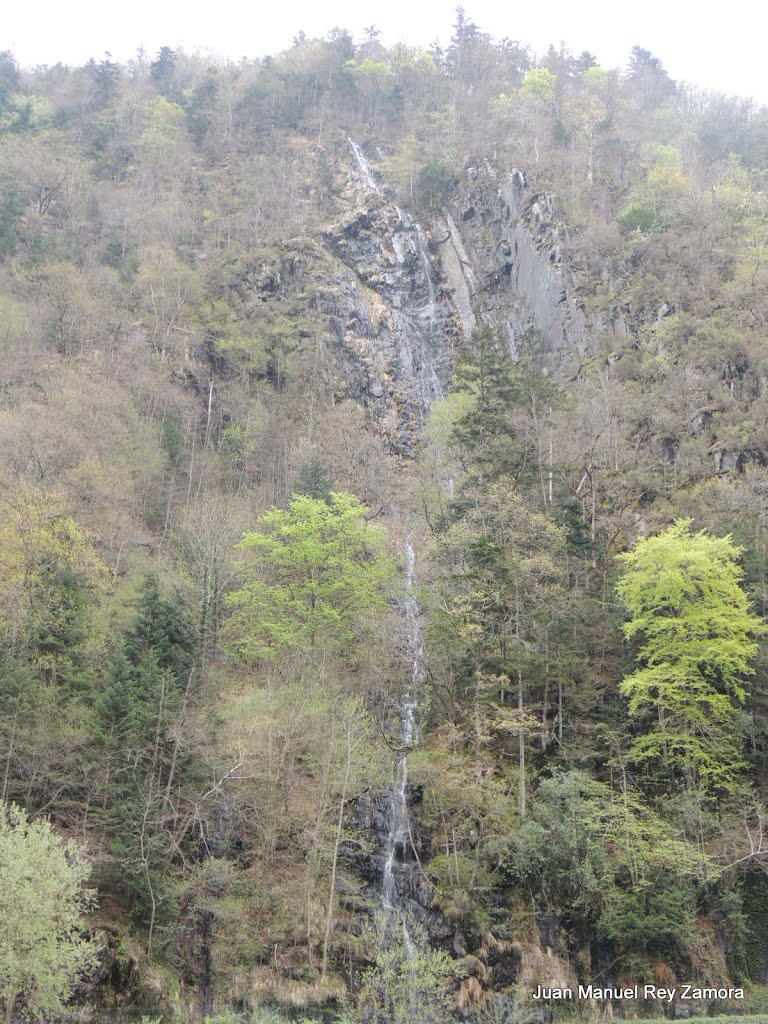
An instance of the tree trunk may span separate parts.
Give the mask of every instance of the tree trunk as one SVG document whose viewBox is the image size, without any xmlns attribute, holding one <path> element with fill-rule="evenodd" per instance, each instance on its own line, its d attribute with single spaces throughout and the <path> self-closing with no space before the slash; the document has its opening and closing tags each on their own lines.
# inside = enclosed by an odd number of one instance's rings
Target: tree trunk
<svg viewBox="0 0 768 1024">
<path fill-rule="evenodd" d="M 329 944 L 333 917 L 333 911 L 339 847 L 340 846 L 347 787 L 351 768 L 352 750 L 350 737 L 348 735 L 348 749 L 344 780 L 342 788 L 333 855 L 331 876 L 329 888 L 329 897 L 326 918 L 321 970 L 321 979 L 325 979 L 327 972 Z"/>
<path fill-rule="evenodd" d="M 7 998 L 5 1017 L 5 1024 L 12 1024 L 14 1008 L 18 997 L 18 993 L 12 992 Z"/>
<path fill-rule="evenodd" d="M 522 670 L 518 668 L 518 707 L 520 719 L 519 730 L 519 811 L 521 818 L 526 817 L 526 789 L 525 766 L 525 740 L 523 724 L 523 713 L 524 709 L 523 696 Z"/>
</svg>

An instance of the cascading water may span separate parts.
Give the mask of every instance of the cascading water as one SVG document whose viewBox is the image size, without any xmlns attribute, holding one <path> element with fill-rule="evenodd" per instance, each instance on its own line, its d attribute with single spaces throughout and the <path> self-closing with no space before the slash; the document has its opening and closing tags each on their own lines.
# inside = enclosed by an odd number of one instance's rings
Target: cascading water
<svg viewBox="0 0 768 1024">
<path fill-rule="evenodd" d="M 381 191 L 376 183 L 369 165 L 360 147 L 355 141 L 348 137 L 347 140 L 354 153 L 360 172 L 367 186 L 374 191 L 381 194 Z"/>
<path fill-rule="evenodd" d="M 382 904 L 387 911 L 396 911 L 399 897 L 395 871 L 396 858 L 402 860 L 405 856 L 407 847 L 410 840 L 407 801 L 408 771 L 407 753 L 414 740 L 416 701 L 409 699 L 411 695 L 406 695 L 401 711 L 400 751 L 398 755 L 397 770 L 397 785 L 393 788 L 391 796 L 390 830 L 387 840 L 387 857 L 384 868 L 382 890 Z"/>
<path fill-rule="evenodd" d="M 413 592 L 415 580 L 415 553 L 410 536 L 405 543 L 405 566 L 406 594 L 403 607 L 407 630 L 406 639 L 406 652 L 410 665 L 409 676 L 410 688 L 402 697 L 400 708 L 400 728 L 396 774 L 396 784 L 391 791 L 390 826 L 386 844 L 386 859 L 383 872 L 382 901 L 385 910 L 392 912 L 399 910 L 402 916 L 402 893 L 398 892 L 397 866 L 405 861 L 411 840 L 408 810 L 408 753 L 418 738 L 418 729 L 416 720 L 419 692 L 425 678 L 423 663 L 423 645 L 418 607 Z"/>
<path fill-rule="evenodd" d="M 409 687 L 401 699 L 399 741 L 394 783 L 390 796 L 389 831 L 386 839 L 381 898 L 383 909 L 392 922 L 398 922 L 402 935 L 405 957 L 411 971 L 415 971 L 416 950 L 409 928 L 407 914 L 407 884 L 412 867 L 409 854 L 413 849 L 408 804 L 408 755 L 412 747 L 418 740 L 418 727 L 416 719 L 420 690 L 426 675 L 423 664 L 423 644 L 419 609 L 414 595 L 415 573 L 415 552 L 410 535 L 405 541 L 405 571 L 406 593 L 402 605 L 406 627 L 406 655 L 409 662 Z M 415 1002 L 411 1014 L 412 1024 L 418 1024 Z"/>
<path fill-rule="evenodd" d="M 436 344 L 441 326 L 439 322 L 436 294 L 430 263 L 422 230 L 408 214 L 396 207 L 401 228 L 400 236 L 395 235 L 394 248 L 399 262 L 403 266 L 409 259 L 416 262 L 423 285 L 408 307 L 397 311 L 396 320 L 404 321 L 405 333 L 411 336 L 416 342 L 411 351 L 411 371 L 415 377 L 419 399 L 419 426 L 423 425 L 423 418 L 432 402 L 442 396 L 443 390 L 437 370 L 435 356 L 440 347 Z M 405 244 L 398 245 L 398 237 L 405 238 Z"/>
<path fill-rule="evenodd" d="M 397 922 L 402 931 L 405 953 L 410 962 L 414 961 L 415 949 L 407 924 L 407 909 L 414 893 L 413 877 L 415 854 L 412 842 L 408 802 L 408 754 L 418 737 L 417 716 L 419 696 L 425 678 L 421 618 L 414 592 L 416 559 L 413 540 L 410 535 L 405 541 L 405 595 L 401 606 L 405 629 L 405 652 L 408 662 L 408 685 L 400 700 L 398 745 L 389 803 L 388 832 L 384 840 L 381 897 L 382 907 L 392 923 Z M 392 239 L 398 286 L 393 289 L 393 316 L 402 373 L 410 382 L 417 407 L 419 428 L 431 403 L 444 393 L 435 359 L 442 347 L 439 343 L 441 327 L 436 291 L 424 236 L 409 214 L 393 203 L 396 219 Z M 361 184 L 386 200 L 360 147 L 354 140 L 348 139 L 361 177 Z"/>
<path fill-rule="evenodd" d="M 406 955 L 412 963 L 416 952 L 406 921 L 409 901 L 413 906 L 415 854 L 412 841 L 408 802 L 408 754 L 418 739 L 417 711 L 420 694 L 425 679 L 422 620 L 415 595 L 416 559 L 413 538 L 409 535 L 405 542 L 405 595 L 401 605 L 405 631 L 404 649 L 408 663 L 408 686 L 400 699 L 398 744 L 388 816 L 388 832 L 385 839 L 381 895 L 382 908 L 402 929 Z M 393 204 L 397 219 L 392 239 L 394 255 L 404 285 L 396 290 L 393 314 L 404 375 L 411 381 L 418 405 L 419 427 L 432 402 L 445 394 L 440 375 L 440 355 L 445 349 L 441 336 L 444 327 L 423 232 L 408 213 Z M 364 186 L 385 198 L 359 145 L 349 139 Z"/>
<path fill-rule="evenodd" d="M 393 317 L 403 375 L 410 381 L 417 406 L 418 426 L 421 427 L 430 405 L 445 393 L 441 377 L 447 377 L 446 347 L 443 341 L 444 328 L 425 238 L 423 232 L 410 215 L 392 203 L 397 219 L 392 239 L 392 248 L 400 273 L 399 278 L 408 285 L 395 291 Z M 348 141 L 356 160 L 362 184 L 387 201 L 360 146 L 349 137 Z"/>
</svg>

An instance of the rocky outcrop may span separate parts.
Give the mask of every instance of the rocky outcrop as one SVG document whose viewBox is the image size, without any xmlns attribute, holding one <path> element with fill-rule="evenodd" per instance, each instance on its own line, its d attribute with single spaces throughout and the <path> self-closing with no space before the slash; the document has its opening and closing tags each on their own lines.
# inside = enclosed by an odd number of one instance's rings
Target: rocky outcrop
<svg viewBox="0 0 768 1024">
<path fill-rule="evenodd" d="M 371 910 L 381 909 L 382 882 L 387 856 L 387 840 L 391 825 L 391 793 L 383 792 L 370 795 L 357 801 L 346 824 L 351 836 L 372 837 L 373 843 L 360 842 L 350 845 L 346 858 L 349 871 L 362 882 L 363 890 L 356 894 L 355 904 L 360 907 L 360 897 L 364 896 L 366 906 Z M 454 932 L 433 904 L 434 889 L 422 866 L 430 858 L 428 845 L 412 823 L 408 841 L 397 846 L 394 867 L 399 906 L 423 925 L 433 942 L 437 944 L 446 944 Z M 408 789 L 409 805 L 421 798 L 420 792 Z"/>
<path fill-rule="evenodd" d="M 437 223 L 442 241 L 438 247 L 444 274 L 453 286 L 453 294 L 465 331 L 472 326 L 472 308 L 501 329 L 513 356 L 519 355 L 522 344 L 536 334 L 541 361 L 553 368 L 576 367 L 589 352 L 587 319 L 580 303 L 565 258 L 564 229 L 556 197 L 550 193 L 533 191 L 525 172 L 517 170 L 499 177 L 489 163 L 467 165 L 464 178 Z"/>
<path fill-rule="evenodd" d="M 378 192 L 370 190 L 356 198 L 356 205 L 341 222 L 328 228 L 323 238 L 329 251 L 355 275 L 331 292 L 326 290 L 319 300 L 322 308 L 333 315 L 339 343 L 364 370 L 367 381 L 363 398 L 396 448 L 407 454 L 411 452 L 429 404 L 445 392 L 450 380 L 454 342 L 458 329 L 456 317 L 430 253 L 427 235 L 408 213 L 388 201 Z"/>
<path fill-rule="evenodd" d="M 467 339 L 476 325 L 476 320 L 473 303 L 478 290 L 476 277 L 464 245 L 461 234 L 447 207 L 435 221 L 435 234 L 442 239 L 437 247 L 441 268 L 451 295 L 452 302 L 460 319 L 463 337 Z"/>
<path fill-rule="evenodd" d="M 126 948 L 117 930 L 111 927 L 104 927 L 95 935 L 98 945 L 98 954 L 92 971 L 81 979 L 74 990 L 77 1003 L 86 1004 L 92 1007 L 118 1007 L 136 1002 L 144 997 L 148 1003 L 152 1002 L 151 996 L 143 990 L 139 964 Z"/>
<path fill-rule="evenodd" d="M 324 230 L 319 239 L 295 238 L 225 264 L 220 293 L 252 333 L 272 334 L 288 321 L 292 325 L 284 343 L 293 351 L 318 332 L 323 335 L 336 370 L 332 375 L 333 401 L 352 399 L 365 407 L 371 421 L 396 453 L 411 455 L 429 405 L 447 390 L 451 375 L 455 339 L 460 332 L 459 322 L 433 257 L 427 235 L 406 211 L 387 201 L 381 193 L 347 186 L 344 216 Z M 200 352 L 200 366 L 211 366 L 220 378 L 244 372 L 257 377 L 269 376 L 270 366 L 254 366 L 236 346 L 220 344 L 214 334 Z M 201 394 L 208 395 L 204 372 L 195 383 Z"/>
</svg>

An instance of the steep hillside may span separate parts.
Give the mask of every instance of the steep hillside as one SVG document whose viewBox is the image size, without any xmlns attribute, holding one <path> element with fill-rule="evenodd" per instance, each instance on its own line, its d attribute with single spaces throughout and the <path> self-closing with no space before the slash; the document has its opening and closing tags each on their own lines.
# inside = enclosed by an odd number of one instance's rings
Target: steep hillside
<svg viewBox="0 0 768 1024">
<path fill-rule="evenodd" d="M 78 983 L 69 1010 L 88 1016 L 145 1013 L 163 1018 L 407 1022 L 567 1020 L 666 1012 L 661 1002 L 616 998 L 614 988 L 673 987 L 672 1012 L 760 1012 L 768 997 L 766 609 L 768 114 L 741 101 L 679 89 L 652 55 L 636 47 L 622 72 L 553 49 L 539 62 L 520 44 L 492 41 L 461 12 L 446 52 L 354 43 L 343 30 L 262 61 L 220 65 L 165 49 L 152 60 L 24 70 L 0 54 L 0 764 L 2 799 L 48 819 L 83 852 L 99 902 L 86 924 L 101 946 L 97 970 Z M 538 989 L 575 991 L 574 999 L 533 998 Z M 17 1011 L 33 1007 L 31 992 L 19 992 Z"/>
</svg>

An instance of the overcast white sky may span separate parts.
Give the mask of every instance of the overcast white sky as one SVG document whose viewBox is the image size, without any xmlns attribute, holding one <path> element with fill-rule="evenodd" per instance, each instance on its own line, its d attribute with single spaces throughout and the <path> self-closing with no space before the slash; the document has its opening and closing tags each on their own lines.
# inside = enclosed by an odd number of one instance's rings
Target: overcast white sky
<svg viewBox="0 0 768 1024">
<path fill-rule="evenodd" d="M 334 26 L 348 28 L 357 39 L 366 25 L 376 24 L 385 43 L 399 41 L 427 45 L 435 40 L 448 42 L 454 17 L 456 0 L 383 0 L 379 3 L 334 0 L 319 4 L 301 0 L 45 0 L 24 3 L 6 0 L 0 27 L 0 49 L 11 49 L 23 65 L 63 62 L 77 65 L 108 50 L 118 60 L 130 59 L 141 45 L 151 56 L 163 45 L 213 52 L 233 58 L 262 56 L 286 48 L 299 29 L 311 36 L 323 35 Z M 768 105 L 768 75 L 765 56 L 768 8 L 758 0 L 532 0 L 464 0 L 463 6 L 473 21 L 497 38 L 506 36 L 532 46 L 538 54 L 563 41 L 576 53 L 588 48 L 604 67 L 624 66 L 632 46 L 638 43 L 659 57 L 673 78 L 726 93 L 751 96 Z"/>
</svg>

